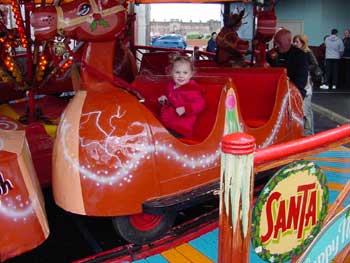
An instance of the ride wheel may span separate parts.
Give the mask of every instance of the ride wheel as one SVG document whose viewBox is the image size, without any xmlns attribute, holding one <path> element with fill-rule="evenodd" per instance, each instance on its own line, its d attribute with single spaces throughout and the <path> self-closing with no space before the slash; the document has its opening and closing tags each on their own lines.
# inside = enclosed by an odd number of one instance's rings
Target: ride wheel
<svg viewBox="0 0 350 263">
<path fill-rule="evenodd" d="M 141 245 L 147 244 L 160 238 L 167 232 L 174 223 L 176 216 L 176 209 L 163 209 L 154 213 L 141 213 L 133 215 L 114 217 L 112 220 L 115 230 L 119 233 L 122 238 L 131 243 Z"/>
</svg>

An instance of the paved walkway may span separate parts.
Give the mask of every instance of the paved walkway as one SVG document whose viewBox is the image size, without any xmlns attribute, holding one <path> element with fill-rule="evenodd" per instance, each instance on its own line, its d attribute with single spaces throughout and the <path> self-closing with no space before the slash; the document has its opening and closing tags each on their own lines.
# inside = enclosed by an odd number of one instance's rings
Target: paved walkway
<svg viewBox="0 0 350 263">
<path fill-rule="evenodd" d="M 323 91 L 318 89 L 314 91 L 312 99 L 313 107 L 314 112 L 326 117 L 335 122 L 341 124 L 350 123 L 350 92 L 342 90 L 327 90 Z"/>
</svg>

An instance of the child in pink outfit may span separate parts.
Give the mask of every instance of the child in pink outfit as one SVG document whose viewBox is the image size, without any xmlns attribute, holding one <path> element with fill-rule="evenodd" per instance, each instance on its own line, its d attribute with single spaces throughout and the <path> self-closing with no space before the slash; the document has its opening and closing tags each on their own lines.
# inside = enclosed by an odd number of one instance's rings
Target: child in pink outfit
<svg viewBox="0 0 350 263">
<path fill-rule="evenodd" d="M 163 95 L 158 98 L 159 103 L 162 104 L 160 118 L 165 127 L 179 135 L 187 137 L 191 137 L 193 133 L 193 128 L 198 116 L 206 107 L 206 103 L 199 85 L 195 81 L 191 79 L 193 75 L 193 65 L 189 57 L 185 56 L 176 56 L 172 58 L 171 69 L 170 68 L 173 79 L 168 85 L 167 90 L 167 94 Z"/>
</svg>

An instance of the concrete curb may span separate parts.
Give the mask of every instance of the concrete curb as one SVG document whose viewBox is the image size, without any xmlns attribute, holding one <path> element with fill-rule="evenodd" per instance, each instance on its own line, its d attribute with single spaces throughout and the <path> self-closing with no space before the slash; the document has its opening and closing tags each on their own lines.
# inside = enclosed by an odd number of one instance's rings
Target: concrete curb
<svg viewBox="0 0 350 263">
<path fill-rule="evenodd" d="M 312 109 L 316 112 L 340 124 L 350 123 L 350 119 L 347 118 L 329 109 L 314 103 L 312 103 Z"/>
</svg>

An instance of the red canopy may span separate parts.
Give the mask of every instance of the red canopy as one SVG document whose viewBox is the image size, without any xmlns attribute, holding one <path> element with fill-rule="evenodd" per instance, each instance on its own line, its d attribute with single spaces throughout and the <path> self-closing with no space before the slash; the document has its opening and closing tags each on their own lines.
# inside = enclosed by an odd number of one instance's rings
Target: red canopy
<svg viewBox="0 0 350 263">
<path fill-rule="evenodd" d="M 149 3 L 147 4 L 154 3 L 215 3 L 234 2 L 252 2 L 252 0 L 135 0 L 135 3 L 142 4 L 144 4 Z"/>
<path fill-rule="evenodd" d="M 154 3 L 218 3 L 223 2 L 221 3 L 228 2 L 252 2 L 252 0 L 134 0 L 136 1 L 130 0 L 130 2 L 134 2 L 139 4 Z M 38 4 L 42 3 L 43 1 L 47 4 L 53 4 L 54 0 L 34 0 L 35 3 Z M 0 4 L 11 4 L 11 0 L 0 0 Z M 71 2 L 75 0 L 64 0 L 59 2 Z"/>
</svg>

